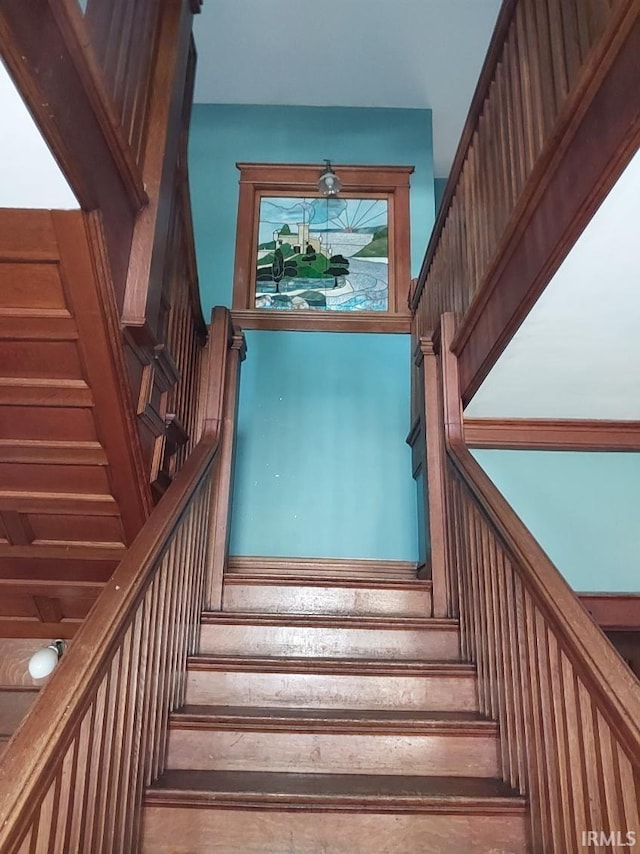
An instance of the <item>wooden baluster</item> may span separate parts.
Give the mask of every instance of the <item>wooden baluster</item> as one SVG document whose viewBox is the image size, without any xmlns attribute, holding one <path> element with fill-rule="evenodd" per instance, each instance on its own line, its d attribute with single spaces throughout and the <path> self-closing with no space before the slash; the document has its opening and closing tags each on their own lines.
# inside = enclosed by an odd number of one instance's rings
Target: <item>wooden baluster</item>
<svg viewBox="0 0 640 854">
<path fill-rule="evenodd" d="M 150 656 L 147 664 L 148 674 L 146 697 L 146 732 L 143 744 L 144 767 L 143 784 L 147 788 L 153 781 L 153 765 L 156 717 L 159 700 L 159 688 L 161 661 L 161 644 L 159 639 L 160 621 L 160 611 L 166 600 L 167 575 L 164 564 L 166 556 L 152 583 L 150 606 L 148 615 L 149 631 Z"/>
<path fill-rule="evenodd" d="M 135 770 L 135 782 L 132 788 L 131 813 L 128 820 L 127 832 L 125 836 L 125 850 L 135 850 L 135 842 L 139 837 L 141 821 L 140 810 L 136 807 L 142 800 L 145 783 L 145 759 L 148 745 L 149 727 L 149 684 L 153 671 L 150 666 L 153 649 L 150 640 L 151 634 L 153 607 L 153 601 L 155 586 L 153 581 L 148 587 L 140 606 L 142 628 L 140 662 L 140 673 L 136 703 L 138 714 L 137 742 L 139 746 Z"/>
<path fill-rule="evenodd" d="M 531 787 L 527 782 L 527 744 L 531 737 L 529 731 L 529 721 L 526 703 L 527 684 L 523 672 L 522 658 L 519 652 L 525 648 L 522 644 L 521 626 L 523 618 L 521 598 L 517 597 L 513 567 L 502 550 L 498 556 L 499 569 L 500 613 L 504 613 L 507 623 L 507 631 L 505 639 L 505 657 L 506 679 L 505 691 L 507 707 L 507 718 L 510 722 L 511 739 L 509 745 L 509 763 L 511 771 L 510 785 L 518 788 L 521 794 L 526 794 Z"/>
<path fill-rule="evenodd" d="M 513 33 L 517 59 L 515 73 L 515 95 L 519 106 L 522 124 L 523 156 L 525 175 L 524 181 L 529 176 L 535 163 L 537 149 L 535 135 L 535 124 L 537 120 L 533 98 L 530 64 L 528 58 L 523 5 L 522 1 L 516 6 Z"/>
<path fill-rule="evenodd" d="M 84 794 L 82 805 L 82 811 L 85 817 L 82 823 L 79 846 L 80 851 L 91 850 L 91 832 L 96 820 L 96 813 L 99 808 L 100 776 L 101 770 L 99 760 L 104 742 L 104 724 L 106 705 L 106 693 L 108 686 L 108 675 L 101 680 L 91 712 L 89 743 L 88 752 L 92 759 L 87 770 Z"/>
<path fill-rule="evenodd" d="M 618 773 L 619 783 L 620 803 L 624 811 L 623 828 L 636 833 L 636 838 L 640 838 L 640 799 L 638 795 L 640 788 L 640 775 L 637 770 L 637 762 L 635 773 L 627 754 L 619 745 L 615 752 L 616 763 L 615 767 Z"/>
<path fill-rule="evenodd" d="M 535 611 L 535 622 L 534 626 L 536 647 L 535 652 L 540 691 L 540 708 L 538 713 L 541 715 L 547 776 L 546 784 L 549 809 L 551 838 L 555 843 L 563 839 L 563 815 L 562 802 L 559 781 L 559 768 L 558 747 L 554 723 L 554 710 L 549 657 L 549 640 L 545 623 L 539 611 L 536 606 Z"/>
<path fill-rule="evenodd" d="M 583 783 L 586 770 L 584 759 L 584 748 L 581 731 L 582 727 L 578 704 L 577 681 L 573 666 L 562 651 L 560 657 L 562 669 L 562 682 L 564 694 L 564 706 L 567 730 L 568 759 L 570 768 L 579 770 L 571 775 L 571 804 L 569 810 L 573 816 L 576 829 L 580 832 L 590 828 L 586 812 L 586 794 Z"/>
<path fill-rule="evenodd" d="M 511 756 L 511 748 L 516 742 L 514 730 L 513 715 L 508 712 L 513 701 L 513 668 L 511 656 L 508 621 L 509 615 L 505 605 L 505 590 L 500 549 L 487 525 L 485 525 L 485 549 L 491 584 L 491 604 L 495 654 L 495 672 L 496 714 L 500 727 L 501 768 L 503 778 L 509 781 L 512 787 L 516 788 L 516 769 Z"/>
<path fill-rule="evenodd" d="M 159 632 L 161 633 L 163 650 L 158 688 L 159 698 L 154 727 L 156 737 L 153 752 L 153 779 L 157 778 L 163 769 L 167 720 L 170 708 L 170 678 L 174 651 L 179 582 L 183 568 L 180 561 L 184 536 L 184 528 L 182 525 L 171 543 L 163 561 L 164 570 L 167 574 L 167 601 L 159 612 Z"/>
<path fill-rule="evenodd" d="M 68 813 L 69 824 L 66 851 L 80 851 L 80 841 L 84 816 L 82 811 L 84 789 L 90 758 L 90 734 L 92 711 L 92 705 L 85 712 L 79 727 L 78 735 L 75 740 L 75 765 L 72 783 L 73 787 L 73 806 Z"/>
<path fill-rule="evenodd" d="M 535 813 L 535 817 L 540 816 L 540 850 L 544 852 L 553 850 L 548 787 L 547 758 L 546 745 L 541 712 L 542 708 L 540 678 L 537 653 L 536 640 L 535 613 L 534 606 L 528 593 L 523 591 L 527 661 L 529 666 L 527 675 L 529 680 L 527 689 L 530 696 L 530 712 L 533 725 L 533 745 L 529 755 L 530 761 L 535 757 L 538 774 L 538 783 L 537 792 L 539 796 L 538 808 Z"/>
<path fill-rule="evenodd" d="M 55 831 L 50 840 L 51 849 L 56 852 L 66 850 L 64 847 L 66 834 L 66 830 L 69 817 L 69 782 L 71 777 L 74 760 L 74 752 L 73 745 L 69 745 L 63 758 L 55 781 L 56 819 Z M 91 850 L 99 850 L 95 848 Z"/>
<path fill-rule="evenodd" d="M 553 70 L 553 81 L 556 94 L 556 104 L 561 105 L 566 99 L 569 89 L 569 83 L 566 66 L 560 0 L 546 0 L 548 15 L 549 39 L 551 50 L 551 66 Z"/>
<path fill-rule="evenodd" d="M 580 679 L 578 679 L 578 700 L 580 716 L 582 741 L 584 746 L 584 759 L 586 800 L 588 828 L 596 830 L 604 829 L 604 816 L 602 806 L 602 786 L 600 762 L 600 756 L 597 743 L 597 736 L 592 698 Z"/>
<path fill-rule="evenodd" d="M 31 844 L 31 851 L 35 854 L 48 854 L 51 850 L 50 845 L 50 841 L 55 832 L 56 817 L 55 804 L 55 785 L 51 784 L 40 806 L 38 820 L 33 829 L 34 837 L 37 833 L 37 838 Z"/>
<path fill-rule="evenodd" d="M 145 729 L 146 706 L 145 699 L 148 677 L 146 666 L 148 647 L 148 638 L 150 629 L 148 597 L 145 595 L 134 618 L 135 662 L 136 672 L 130 682 L 128 693 L 128 700 L 133 712 L 131 719 L 132 762 L 129 768 L 128 791 L 123 826 L 123 850 L 134 850 L 137 837 L 137 807 L 141 793 L 141 780 L 143 776 L 143 760 L 141 752 L 142 734 Z"/>
<path fill-rule="evenodd" d="M 552 704 L 548 711 L 552 719 L 555 737 L 555 752 L 557 757 L 560 813 L 564 835 L 556 839 L 569 851 L 579 850 L 580 842 L 576 836 L 571 815 L 567 808 L 571 798 L 571 771 L 567 732 L 566 694 L 564 690 L 563 675 L 560 658 L 560 652 L 557 641 L 552 632 L 547 631 L 546 640 L 548 651 L 550 686 Z"/>
</svg>

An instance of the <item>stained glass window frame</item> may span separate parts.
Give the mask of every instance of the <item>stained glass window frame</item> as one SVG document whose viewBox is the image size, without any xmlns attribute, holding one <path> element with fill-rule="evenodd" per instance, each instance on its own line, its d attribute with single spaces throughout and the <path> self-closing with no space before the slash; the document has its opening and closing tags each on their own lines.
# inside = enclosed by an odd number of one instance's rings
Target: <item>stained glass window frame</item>
<svg viewBox="0 0 640 854">
<path fill-rule="evenodd" d="M 343 185 L 338 199 L 384 199 L 387 203 L 389 249 L 388 254 L 388 309 L 371 311 L 337 311 L 318 309 L 274 309 L 255 306 L 256 292 L 256 274 L 261 201 L 266 198 L 282 197 L 287 198 L 326 199 L 317 191 L 316 184 L 321 168 L 316 164 L 267 164 L 239 163 L 240 183 L 232 312 L 235 318 L 243 328 L 303 330 L 307 329 L 404 332 L 409 331 L 410 317 L 408 298 L 410 284 L 409 179 L 414 167 L 406 166 L 354 166 L 334 165 Z"/>
</svg>

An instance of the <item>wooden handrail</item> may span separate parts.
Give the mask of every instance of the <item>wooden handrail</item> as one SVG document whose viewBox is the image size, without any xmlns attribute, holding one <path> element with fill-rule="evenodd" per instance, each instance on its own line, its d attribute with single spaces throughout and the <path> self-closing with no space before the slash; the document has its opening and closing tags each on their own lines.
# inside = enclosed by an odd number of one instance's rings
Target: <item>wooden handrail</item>
<svg viewBox="0 0 640 854">
<path fill-rule="evenodd" d="M 504 779 L 529 797 L 532 847 L 536 851 L 579 851 L 582 831 L 640 832 L 640 819 L 637 793 L 640 782 L 640 690 L 638 683 L 553 564 L 469 452 L 464 442 L 457 360 L 451 349 L 455 328 L 454 315 L 446 315 L 441 326 L 440 360 L 446 454 L 445 481 L 450 586 L 455 592 L 461 628 L 463 654 L 478 665 L 480 711 L 499 721 Z"/>
<path fill-rule="evenodd" d="M 639 107 L 635 92 L 640 35 L 640 5 L 634 0 L 546 0 L 505 0 L 502 8 L 422 268 L 410 300 L 415 338 L 431 336 L 444 312 L 454 312 L 460 322 L 453 347 L 459 358 L 463 398 L 466 404 L 636 150 L 640 137 Z"/>
<path fill-rule="evenodd" d="M 39 849 L 60 851 L 133 850 L 138 830 L 144 788 L 161 772 L 164 761 L 168 715 L 184 701 L 186 657 L 196 649 L 200 613 L 210 586 L 208 557 L 215 532 L 209 508 L 217 487 L 220 435 L 207 430 L 105 587 L 51 679 L 13 737 L 4 756 L 0 792 L 0 850 L 5 854 L 20 851 L 27 840 L 38 840 Z M 226 377 L 236 394 L 226 359 L 209 365 L 208 380 L 217 389 Z M 221 422 L 226 405 L 225 394 L 217 394 L 207 407 L 210 422 Z M 221 348 L 210 348 L 211 358 L 218 360 Z M 228 343 L 227 328 L 221 324 L 220 332 Z"/>
</svg>

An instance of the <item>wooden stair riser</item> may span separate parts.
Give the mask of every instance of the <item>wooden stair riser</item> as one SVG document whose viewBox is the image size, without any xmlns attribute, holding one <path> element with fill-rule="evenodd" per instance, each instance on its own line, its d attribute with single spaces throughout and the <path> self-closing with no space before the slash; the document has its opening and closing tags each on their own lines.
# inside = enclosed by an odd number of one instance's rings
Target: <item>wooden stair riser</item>
<svg viewBox="0 0 640 854">
<path fill-rule="evenodd" d="M 240 582 L 236 579 L 228 579 L 224 585 L 222 611 L 285 614 L 365 615 L 427 617 L 431 615 L 431 594 L 429 585 L 390 585 L 386 587 L 360 585 L 317 585 Z"/>
<path fill-rule="evenodd" d="M 170 731 L 167 766 L 174 769 L 241 771 L 273 771 L 300 773 L 366 774 L 495 777 L 499 776 L 498 741 L 495 732 L 484 735 L 466 735 L 452 727 L 448 732 L 432 734 L 386 734 L 258 731 L 245 728 L 237 729 L 182 728 L 177 725 Z"/>
<path fill-rule="evenodd" d="M 286 707 L 447 711 L 478 711 L 475 678 L 473 673 L 462 675 L 366 675 L 333 673 L 321 674 L 305 672 L 243 672 L 218 670 L 212 671 L 190 669 L 187 680 L 187 703 L 196 705 L 267 706 Z"/>
<path fill-rule="evenodd" d="M 526 850 L 526 828 L 524 814 L 479 814 L 443 811 L 424 814 L 318 812 L 232 808 L 190 808 L 147 806 L 144 812 L 142 854 L 229 854 L 234 851 L 249 854 L 344 854 L 440 854 L 466 851 L 475 854 L 521 854 Z"/>
<path fill-rule="evenodd" d="M 227 624 L 222 622 L 217 625 L 213 623 L 202 625 L 200 651 L 204 653 L 231 655 L 246 653 L 262 656 L 288 656 L 373 658 L 401 660 L 405 659 L 455 661 L 459 659 L 459 632 L 455 626 L 446 626 L 435 628 L 344 628 L 325 626 L 266 625 L 258 623 Z"/>
</svg>

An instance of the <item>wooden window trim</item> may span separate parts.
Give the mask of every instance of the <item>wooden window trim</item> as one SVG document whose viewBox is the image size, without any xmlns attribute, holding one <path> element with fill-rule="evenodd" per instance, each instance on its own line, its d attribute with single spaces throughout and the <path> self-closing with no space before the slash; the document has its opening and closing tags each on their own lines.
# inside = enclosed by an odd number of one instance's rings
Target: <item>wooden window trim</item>
<svg viewBox="0 0 640 854">
<path fill-rule="evenodd" d="M 255 308 L 252 277 L 256 262 L 259 203 L 262 196 L 285 194 L 302 194 L 317 195 L 316 183 L 322 168 L 317 164 L 273 164 L 237 163 L 240 179 L 232 311 L 234 319 L 245 329 L 263 329 L 368 332 L 409 332 L 411 317 L 408 302 L 410 283 L 410 238 L 409 193 L 411 166 L 355 166 L 335 165 L 334 169 L 342 181 L 341 195 L 376 194 L 388 197 L 390 257 L 389 262 L 389 312 L 286 311 Z"/>
</svg>

